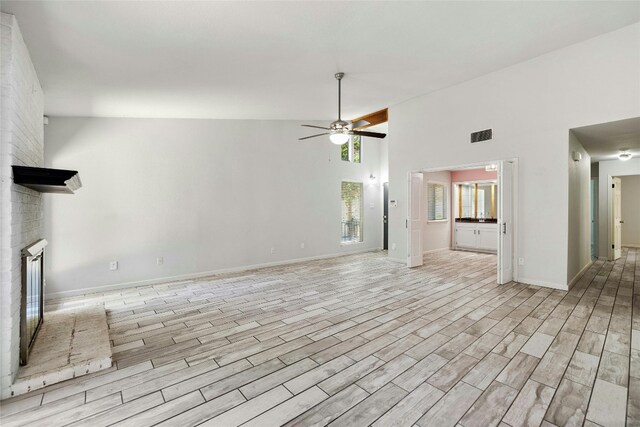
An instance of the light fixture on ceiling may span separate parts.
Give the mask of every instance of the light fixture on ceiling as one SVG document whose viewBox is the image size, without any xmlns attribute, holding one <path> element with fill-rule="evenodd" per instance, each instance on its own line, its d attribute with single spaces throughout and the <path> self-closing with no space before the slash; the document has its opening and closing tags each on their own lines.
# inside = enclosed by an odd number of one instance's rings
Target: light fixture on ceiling
<svg viewBox="0 0 640 427">
<path fill-rule="evenodd" d="M 334 132 L 332 131 L 329 137 L 332 143 L 338 145 L 342 145 L 348 142 L 349 140 L 349 134 L 341 131 L 336 131 Z"/>
<path fill-rule="evenodd" d="M 632 154 L 627 152 L 627 149 L 623 149 L 619 150 L 621 151 L 618 156 L 619 160 L 624 161 L 626 161 L 632 158 Z"/>
<path fill-rule="evenodd" d="M 493 171 L 497 171 L 497 165 L 495 164 L 492 164 L 485 166 L 485 171 L 489 172 Z"/>
</svg>

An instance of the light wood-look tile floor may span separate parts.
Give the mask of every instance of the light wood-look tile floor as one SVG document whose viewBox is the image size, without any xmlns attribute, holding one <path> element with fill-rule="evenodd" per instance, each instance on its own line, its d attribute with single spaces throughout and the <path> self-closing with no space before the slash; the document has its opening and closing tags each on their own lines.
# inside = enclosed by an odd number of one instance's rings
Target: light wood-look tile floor
<svg viewBox="0 0 640 427">
<path fill-rule="evenodd" d="M 214 277 L 202 280 L 137 288 L 100 295 L 107 308 L 115 363 L 112 369 L 67 381 L 2 403 L 2 427 L 19 425 L 44 426 L 72 425 L 261 426 L 283 425 L 380 426 L 491 426 L 640 425 L 640 273 L 639 250 L 625 249 L 622 258 L 614 262 L 596 261 L 568 293 L 515 283 L 496 285 L 495 255 L 445 251 L 427 256 L 424 267 L 409 270 L 378 252 Z M 83 303 L 78 297 L 65 304 Z"/>
</svg>

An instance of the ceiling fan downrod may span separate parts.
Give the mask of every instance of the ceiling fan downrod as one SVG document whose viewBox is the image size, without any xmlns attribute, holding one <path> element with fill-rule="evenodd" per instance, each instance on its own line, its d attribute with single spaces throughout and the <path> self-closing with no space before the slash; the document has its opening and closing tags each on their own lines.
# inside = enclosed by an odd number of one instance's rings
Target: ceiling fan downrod
<svg viewBox="0 0 640 427">
<path fill-rule="evenodd" d="M 344 76 L 344 73 L 340 72 L 335 74 L 335 77 L 338 81 L 338 121 L 341 121 L 341 81 Z"/>
</svg>

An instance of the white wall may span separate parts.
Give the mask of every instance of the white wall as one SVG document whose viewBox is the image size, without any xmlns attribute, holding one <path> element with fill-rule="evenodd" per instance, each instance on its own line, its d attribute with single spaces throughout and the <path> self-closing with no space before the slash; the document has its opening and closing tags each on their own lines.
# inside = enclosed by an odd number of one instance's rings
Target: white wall
<svg viewBox="0 0 640 427">
<path fill-rule="evenodd" d="M 624 222 L 622 229 L 622 242 L 623 246 L 627 246 L 640 248 L 640 175 L 634 175 L 621 177 L 622 193 L 622 218 Z"/>
<path fill-rule="evenodd" d="M 598 255 L 600 257 L 609 258 L 610 254 L 610 236 L 611 232 L 609 224 L 611 212 L 611 205 L 612 195 L 611 193 L 612 177 L 620 177 L 632 175 L 640 175 L 640 158 L 636 157 L 626 161 L 615 160 L 599 162 L 598 190 L 599 194 L 598 222 L 599 220 L 598 235 L 599 248 Z M 623 219 L 626 224 L 626 219 Z"/>
<path fill-rule="evenodd" d="M 407 172 L 512 158 L 519 158 L 518 221 L 520 225 L 515 248 L 516 255 L 525 259 L 525 265 L 518 267 L 518 279 L 523 282 L 561 288 L 567 288 L 568 184 L 568 132 L 569 128 L 640 116 L 640 78 L 640 24 L 636 24 L 539 57 L 534 59 L 443 90 L 415 98 L 390 108 L 389 117 L 390 198 L 398 200 L 398 207 L 390 209 L 390 245 L 397 244 L 390 256 L 405 261 L 407 256 L 405 220 L 407 216 Z M 469 144 L 469 133 L 493 127 L 494 138 L 491 142 Z"/>
<path fill-rule="evenodd" d="M 84 186 L 74 195 L 50 196 L 45 199 L 46 236 L 50 243 L 47 267 L 48 293 L 99 289 L 104 286 L 201 273 L 324 255 L 382 248 L 381 184 L 369 185 L 369 175 L 380 176 L 379 142 L 365 138 L 362 165 L 340 161 L 339 148 L 326 138 L 298 141 L 298 137 L 308 134 L 298 122 L 164 119 L 113 119 L 52 117 L 45 129 L 45 160 L 48 167 L 77 169 Z M 364 181 L 364 243 L 340 246 L 341 220 L 340 183 L 342 179 Z M 109 261 L 119 261 L 118 271 L 109 271 Z M 156 257 L 164 257 L 164 265 L 156 265 Z"/>
<path fill-rule="evenodd" d="M 9 387 L 19 370 L 19 354 L 21 291 L 21 250 L 43 237 L 43 211 L 41 194 L 13 183 L 11 165 L 43 166 L 43 116 L 44 100 L 43 93 L 16 20 L 12 15 L 1 13 L 1 32 L 1 115 L 0 174 L 1 181 L 0 196 L 0 276 L 2 285 L 0 291 L 0 398 L 9 397 Z"/>
<path fill-rule="evenodd" d="M 577 280 L 584 269 L 591 264 L 591 218 L 590 205 L 591 201 L 590 192 L 591 164 L 589 155 L 573 132 L 569 132 L 568 181 L 568 216 L 567 279 L 569 284 L 573 284 Z M 572 157 L 573 152 L 581 153 L 582 157 L 581 161 L 574 161 Z"/>
<path fill-rule="evenodd" d="M 448 171 L 432 172 L 424 173 L 424 180 L 423 178 L 424 188 L 423 193 L 425 196 L 421 204 L 421 208 L 423 212 L 421 216 L 424 220 L 422 232 L 423 242 L 423 251 L 426 252 L 441 249 L 447 249 L 451 247 L 451 225 L 452 217 L 451 200 L 452 196 L 451 191 L 451 173 Z M 443 183 L 447 191 L 447 201 L 448 221 L 444 222 L 427 222 L 427 183 L 432 182 Z"/>
</svg>

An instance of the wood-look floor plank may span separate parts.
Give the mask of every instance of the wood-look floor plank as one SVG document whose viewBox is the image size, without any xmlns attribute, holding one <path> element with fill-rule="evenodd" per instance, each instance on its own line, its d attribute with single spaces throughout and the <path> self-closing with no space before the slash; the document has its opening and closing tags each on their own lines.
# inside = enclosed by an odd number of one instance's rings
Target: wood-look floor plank
<svg viewBox="0 0 640 427">
<path fill-rule="evenodd" d="M 335 425 L 502 426 L 539 425 L 550 426 L 640 425 L 640 250 L 623 248 L 622 257 L 615 261 L 596 260 L 568 292 L 515 283 L 496 284 L 495 255 L 443 250 L 425 255 L 425 265 L 411 270 L 387 259 L 382 251 L 149 286 L 144 286 L 48 302 L 49 307 L 105 303 L 115 362 L 114 367 L 1 402 L 0 425 L 198 425 Z"/>
</svg>

